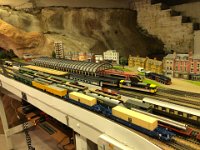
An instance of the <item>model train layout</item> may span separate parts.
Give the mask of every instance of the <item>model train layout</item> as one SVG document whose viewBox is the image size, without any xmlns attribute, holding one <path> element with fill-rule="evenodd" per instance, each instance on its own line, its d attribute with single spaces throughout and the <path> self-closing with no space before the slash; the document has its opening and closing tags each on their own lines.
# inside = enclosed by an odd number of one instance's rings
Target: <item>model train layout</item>
<svg viewBox="0 0 200 150">
<path fill-rule="evenodd" d="M 104 89 L 100 90 L 88 90 L 88 88 L 79 84 L 78 82 L 70 78 L 68 73 L 63 71 L 59 71 L 52 69 L 35 66 L 29 65 L 30 66 L 21 67 L 11 75 L 14 79 L 41 90 L 59 97 L 69 102 L 82 107 L 89 110 L 102 115 L 113 120 L 136 130 L 146 134 L 152 137 L 165 141 L 169 141 L 176 134 L 172 132 L 181 133 L 187 135 L 190 128 L 186 128 L 184 132 L 183 129 L 178 129 L 168 124 L 166 127 L 167 123 L 163 124 L 153 117 L 141 114 L 131 110 L 132 107 L 145 109 L 150 111 L 158 106 L 160 110 L 161 105 L 158 104 L 152 100 L 150 102 L 146 97 L 142 101 L 138 99 L 136 103 L 131 100 L 125 102 L 121 101 L 119 95 L 110 91 Z M 188 112 L 188 116 L 192 119 L 198 122 L 200 121 L 199 116 Z M 181 110 L 175 110 L 175 107 L 171 108 L 166 108 L 168 112 L 172 110 L 176 113 L 180 114 Z M 199 132 L 195 138 L 199 140 Z M 172 131 L 168 131 L 166 128 L 170 129 Z M 186 112 L 181 111 L 185 114 Z"/>
</svg>

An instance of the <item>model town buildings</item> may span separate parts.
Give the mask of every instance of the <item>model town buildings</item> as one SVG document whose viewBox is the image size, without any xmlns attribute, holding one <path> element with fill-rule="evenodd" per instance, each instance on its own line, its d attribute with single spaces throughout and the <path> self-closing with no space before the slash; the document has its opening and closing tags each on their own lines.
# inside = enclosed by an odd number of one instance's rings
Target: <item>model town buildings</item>
<svg viewBox="0 0 200 150">
<path fill-rule="evenodd" d="M 108 50 L 103 53 L 103 57 L 105 61 L 111 61 L 113 63 L 119 64 L 119 52 L 118 52 L 115 50 Z"/>
<path fill-rule="evenodd" d="M 92 53 L 82 52 L 68 52 L 66 53 L 65 54 L 65 59 L 79 61 L 84 61 L 93 62 L 93 54 Z"/>
<path fill-rule="evenodd" d="M 188 79 L 195 80 L 200 80 L 200 55 L 193 55 L 191 51 L 189 54 L 180 54 L 172 53 L 174 54 L 169 54 L 165 57 L 164 57 L 163 61 L 159 61 L 155 59 L 149 59 L 148 57 L 144 58 L 137 56 L 138 57 L 129 56 L 128 62 L 128 66 L 131 67 L 143 67 L 145 70 L 153 72 L 162 74 L 162 73 L 168 76 L 172 76 L 172 77 Z"/>
<path fill-rule="evenodd" d="M 179 54 L 173 53 L 175 54 L 168 54 L 165 58 L 164 56 L 163 62 L 164 68 L 163 66 L 163 71 L 166 75 L 170 75 L 174 77 L 188 79 L 196 80 L 200 80 L 200 55 L 193 55 L 192 51 L 191 53 L 190 51 L 189 54 Z"/>
<path fill-rule="evenodd" d="M 163 65 L 162 61 L 157 60 L 154 58 L 155 59 L 151 59 L 147 57 L 145 58 L 137 56 L 135 57 L 130 55 L 128 61 L 128 66 L 131 67 L 141 67 L 145 69 L 146 70 L 157 73 L 162 73 Z"/>
<path fill-rule="evenodd" d="M 56 56 L 56 58 L 64 58 L 64 47 L 62 42 L 61 41 L 59 42 L 54 42 L 54 49 Z"/>
<path fill-rule="evenodd" d="M 119 64 L 119 53 L 115 50 L 109 50 L 105 52 L 104 51 L 103 55 L 94 55 L 93 53 L 85 52 L 69 52 L 65 53 L 65 54 L 64 58 L 67 59 L 72 60 L 83 61 L 87 61 L 99 63 L 104 61 L 108 61 L 112 63 Z"/>
</svg>

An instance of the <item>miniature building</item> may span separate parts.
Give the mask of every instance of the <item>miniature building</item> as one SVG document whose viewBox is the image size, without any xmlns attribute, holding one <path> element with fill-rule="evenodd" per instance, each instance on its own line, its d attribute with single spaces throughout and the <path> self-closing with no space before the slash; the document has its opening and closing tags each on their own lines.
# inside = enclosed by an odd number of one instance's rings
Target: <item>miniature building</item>
<svg viewBox="0 0 200 150">
<path fill-rule="evenodd" d="M 84 61 L 92 62 L 93 60 L 92 61 L 93 57 L 93 54 L 92 53 L 82 52 L 69 52 L 65 53 L 65 59 L 71 60 Z"/>
<path fill-rule="evenodd" d="M 66 52 L 65 55 L 65 59 L 72 60 L 72 52 Z"/>
<path fill-rule="evenodd" d="M 95 55 L 95 62 L 98 63 L 102 62 L 103 60 L 103 55 Z"/>
<path fill-rule="evenodd" d="M 192 52 L 189 52 L 189 54 L 175 54 L 177 53 L 172 54 L 168 54 L 164 59 L 164 70 L 163 70 L 167 75 L 169 71 L 171 71 L 171 75 L 175 77 L 180 78 L 196 80 L 200 80 L 200 55 L 193 55 Z"/>
<path fill-rule="evenodd" d="M 149 59 L 147 56 L 146 58 L 140 57 L 139 56 L 135 57 L 130 55 L 128 61 L 128 66 L 131 67 L 138 67 L 136 68 L 140 67 L 144 68 L 146 70 L 151 71 L 157 73 L 162 73 L 163 66 L 162 61 L 159 61 L 154 58 L 155 59 Z"/>
<path fill-rule="evenodd" d="M 163 70 L 164 74 L 169 76 L 173 76 L 174 64 L 175 54 L 168 54 L 165 58 L 164 56 L 163 63 Z"/>
<path fill-rule="evenodd" d="M 33 57 L 31 54 L 23 54 L 23 59 L 27 61 L 31 61 Z"/>
<path fill-rule="evenodd" d="M 119 64 L 119 53 L 115 50 L 107 50 L 107 51 L 103 53 L 103 56 L 104 60 L 112 61 L 113 62 Z"/>
<path fill-rule="evenodd" d="M 138 56 L 136 57 L 129 55 L 128 64 L 129 67 L 140 67 L 145 68 L 145 63 L 147 58 L 140 57 Z"/>
<path fill-rule="evenodd" d="M 64 58 L 64 47 L 62 42 L 54 42 L 54 49 L 56 54 L 56 58 Z"/>
<path fill-rule="evenodd" d="M 147 58 L 146 61 L 145 66 L 145 70 L 146 70 L 157 73 L 161 74 L 163 69 L 163 65 L 162 61 L 156 60 L 156 58 L 152 59 Z"/>
<path fill-rule="evenodd" d="M 83 61 L 87 60 L 87 53 L 85 52 L 80 52 L 79 55 L 78 59 L 80 60 L 78 61 Z"/>
</svg>

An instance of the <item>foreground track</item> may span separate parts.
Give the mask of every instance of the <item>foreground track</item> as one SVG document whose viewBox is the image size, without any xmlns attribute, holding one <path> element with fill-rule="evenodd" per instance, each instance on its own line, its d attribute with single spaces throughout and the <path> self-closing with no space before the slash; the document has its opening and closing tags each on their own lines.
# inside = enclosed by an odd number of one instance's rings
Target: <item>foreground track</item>
<svg viewBox="0 0 200 150">
<path fill-rule="evenodd" d="M 174 137 L 172 142 L 168 143 L 168 144 L 176 149 L 185 150 L 200 150 L 200 146 L 199 143 L 192 141 L 191 138 L 186 137 L 182 136 L 178 136 Z"/>
</svg>

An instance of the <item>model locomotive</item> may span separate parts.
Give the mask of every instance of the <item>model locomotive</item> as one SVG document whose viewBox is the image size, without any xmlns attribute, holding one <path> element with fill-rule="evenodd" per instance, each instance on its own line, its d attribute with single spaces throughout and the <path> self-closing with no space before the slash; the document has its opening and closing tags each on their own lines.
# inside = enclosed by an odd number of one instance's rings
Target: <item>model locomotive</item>
<svg viewBox="0 0 200 150">
<path fill-rule="evenodd" d="M 146 72 L 145 75 L 145 77 L 150 79 L 155 80 L 159 82 L 164 84 L 169 85 L 172 83 L 171 80 L 172 79 L 168 77 L 163 75 L 152 72 Z"/>
</svg>

